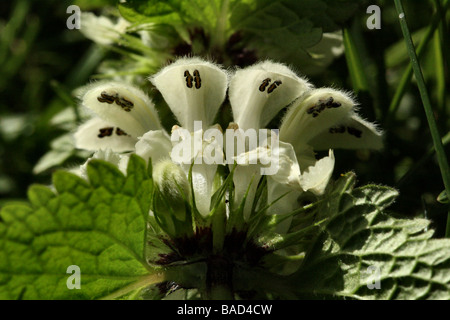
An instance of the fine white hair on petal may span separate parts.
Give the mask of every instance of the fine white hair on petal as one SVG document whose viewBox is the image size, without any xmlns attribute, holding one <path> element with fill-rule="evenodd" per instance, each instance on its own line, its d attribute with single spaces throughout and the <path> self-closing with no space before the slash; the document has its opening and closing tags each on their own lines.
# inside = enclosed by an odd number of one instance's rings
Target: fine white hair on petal
<svg viewBox="0 0 450 320">
<path fill-rule="evenodd" d="M 280 127 L 280 140 L 288 142 L 293 145 L 295 150 L 301 150 L 316 136 L 326 130 L 353 114 L 356 103 L 350 95 L 346 92 L 329 88 L 321 88 L 319 89 L 314 89 L 308 92 L 301 98 L 293 103 L 286 114 Z"/>
<path fill-rule="evenodd" d="M 76 132 L 74 133 L 75 145 L 76 148 L 92 151 L 109 148 L 116 152 L 132 151 L 137 140 L 137 139 L 129 135 L 120 128 L 97 117 L 94 117 L 78 127 Z"/>
<path fill-rule="evenodd" d="M 264 127 L 285 107 L 301 96 L 313 87 L 307 80 L 296 75 L 293 71 L 283 64 L 270 61 L 265 61 L 237 71 L 230 81 L 229 97 L 233 112 L 234 122 L 238 124 L 240 128 L 245 130 L 250 128 L 257 129 Z"/>
<path fill-rule="evenodd" d="M 108 82 L 90 85 L 86 87 L 85 92 L 81 98 L 83 106 L 91 110 L 101 118 L 106 121 L 118 126 L 132 136 L 137 138 L 150 130 L 157 130 L 162 129 L 154 104 L 142 90 L 132 85 L 118 82 Z"/>
<path fill-rule="evenodd" d="M 202 121 L 203 126 L 207 127 L 213 124 L 214 119 L 221 105 L 225 99 L 228 82 L 228 76 L 227 72 L 215 64 L 198 58 L 183 58 L 164 68 L 149 79 L 157 88 L 160 92 L 182 127 L 187 129 L 192 132 L 194 129 L 194 121 Z"/>
</svg>

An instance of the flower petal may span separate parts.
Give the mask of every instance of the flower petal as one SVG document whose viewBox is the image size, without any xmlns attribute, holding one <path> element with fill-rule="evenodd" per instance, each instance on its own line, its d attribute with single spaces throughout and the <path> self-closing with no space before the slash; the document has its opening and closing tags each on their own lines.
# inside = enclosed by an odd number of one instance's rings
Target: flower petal
<svg viewBox="0 0 450 320">
<path fill-rule="evenodd" d="M 315 136 L 319 134 L 338 123 L 351 114 L 353 108 L 356 104 L 350 96 L 343 92 L 329 88 L 310 90 L 306 95 L 293 105 L 289 109 L 280 127 L 280 140 L 291 143 L 296 151 L 303 149 Z"/>
<path fill-rule="evenodd" d="M 74 135 L 75 141 L 75 147 L 81 149 L 92 151 L 103 149 L 110 149 L 116 152 L 132 151 L 137 140 L 137 139 L 129 135 L 118 127 L 97 117 L 94 117 L 79 127 Z"/>
<path fill-rule="evenodd" d="M 300 177 L 300 184 L 304 191 L 310 191 L 317 195 L 323 194 L 331 176 L 333 172 L 335 160 L 334 155 L 332 150 L 330 148 L 329 152 L 329 156 L 321 159 L 316 162 L 314 166 L 310 166 L 304 171 Z"/>
<path fill-rule="evenodd" d="M 230 82 L 229 97 L 233 112 L 234 120 L 240 128 L 246 130 L 250 128 L 258 129 L 266 126 L 277 114 L 282 109 L 312 87 L 305 79 L 299 77 L 287 67 L 281 64 L 266 61 L 238 71 L 237 71 Z"/>
<path fill-rule="evenodd" d="M 158 130 L 162 128 L 156 111 L 153 104 L 146 94 L 136 87 L 125 83 L 112 82 L 91 86 L 82 97 L 82 104 L 89 109 L 95 112 L 98 116 L 107 121 L 118 126 L 134 137 L 138 137 L 150 130 Z"/>
<path fill-rule="evenodd" d="M 311 146 L 316 150 L 324 150 L 332 148 L 355 149 L 372 149 L 377 150 L 382 149 L 383 145 L 382 136 L 382 132 L 373 124 L 364 120 L 356 114 L 354 114 L 349 118 L 344 120 L 340 123 L 324 131 L 315 137 L 310 142 Z"/>
<path fill-rule="evenodd" d="M 122 173 L 126 174 L 126 168 L 120 165 L 120 163 L 122 156 L 116 153 L 110 149 L 107 149 L 103 150 L 99 150 L 95 152 L 92 156 L 93 157 L 88 158 L 86 162 L 82 165 L 80 167 L 78 172 L 74 171 L 71 171 L 85 179 L 88 179 L 87 168 L 88 164 L 91 160 L 96 159 L 103 160 L 111 163 L 116 166 L 120 169 Z"/>
<path fill-rule="evenodd" d="M 209 214 L 210 210 L 211 201 L 213 184 L 215 175 L 217 170 L 217 165 L 198 164 L 194 164 L 192 167 L 192 180 L 193 190 L 195 197 L 195 203 L 198 210 L 202 216 L 206 216 Z M 181 166 L 184 170 L 188 177 L 191 165 L 187 164 L 182 164 Z"/>
<path fill-rule="evenodd" d="M 222 131 L 219 125 L 216 125 L 209 128 L 205 131 L 201 129 L 192 132 L 182 127 L 174 126 L 172 130 L 171 140 L 173 145 L 171 152 L 171 158 L 173 162 L 180 164 L 204 163 L 205 164 L 225 164 L 223 149 L 223 136 Z"/>
<path fill-rule="evenodd" d="M 299 179 L 301 172 L 293 146 L 291 144 L 280 141 L 277 143 L 279 144 L 278 148 L 274 148 L 272 153 L 272 157 L 271 161 L 276 161 L 278 165 L 278 171 L 273 175 L 271 175 L 271 178 L 279 183 L 289 186 L 296 189 L 301 190 L 299 182 Z"/>
<path fill-rule="evenodd" d="M 115 24 L 111 19 L 104 16 L 97 16 L 90 12 L 82 12 L 80 18 L 81 22 L 81 26 L 80 31 L 85 37 L 101 45 L 109 45 L 113 43 L 119 39 L 121 33 L 125 33 L 126 30 L 131 24 L 126 20 L 121 17 L 120 16 Z"/>
<path fill-rule="evenodd" d="M 202 121 L 204 126 L 210 126 L 213 122 L 218 110 L 225 98 L 228 82 L 228 77 L 226 72 L 212 63 L 196 58 L 191 58 L 187 59 L 180 59 L 176 62 L 166 67 L 150 79 L 160 92 L 181 125 L 183 127 L 192 132 L 194 129 L 194 121 Z"/>
<path fill-rule="evenodd" d="M 170 152 L 172 148 L 172 144 L 168 135 L 164 130 L 153 130 L 144 134 L 135 145 L 136 150 L 136 154 L 142 157 L 147 161 L 151 158 L 153 164 L 163 158 L 170 156 Z"/>
</svg>

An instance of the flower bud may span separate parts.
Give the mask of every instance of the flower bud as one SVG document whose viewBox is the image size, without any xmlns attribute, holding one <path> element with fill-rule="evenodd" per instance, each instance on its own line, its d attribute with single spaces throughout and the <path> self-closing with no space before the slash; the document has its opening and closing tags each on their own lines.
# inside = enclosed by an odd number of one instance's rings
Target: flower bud
<svg viewBox="0 0 450 320">
<path fill-rule="evenodd" d="M 181 236 L 192 230 L 192 220 L 189 201 L 190 189 L 188 180 L 183 170 L 177 165 L 170 160 L 162 160 L 155 165 L 153 169 L 153 176 L 155 188 L 154 190 L 153 207 L 154 214 L 161 227 L 171 236 L 176 237 Z"/>
</svg>

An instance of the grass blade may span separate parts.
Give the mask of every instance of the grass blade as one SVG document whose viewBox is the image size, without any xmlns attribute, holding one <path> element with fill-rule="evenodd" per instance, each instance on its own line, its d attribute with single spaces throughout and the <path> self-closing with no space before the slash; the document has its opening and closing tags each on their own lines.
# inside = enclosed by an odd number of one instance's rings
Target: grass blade
<svg viewBox="0 0 450 320">
<path fill-rule="evenodd" d="M 435 148 L 442 177 L 446 192 L 450 194 L 450 168 L 434 116 L 430 100 L 423 76 L 409 30 L 401 0 L 394 0 L 398 15 L 399 15 L 400 24 L 410 58 L 412 67 L 416 78 L 426 116 L 430 130 L 433 142 Z M 450 213 L 447 219 L 446 237 L 450 237 Z"/>
<path fill-rule="evenodd" d="M 384 127 L 388 127 L 393 120 L 403 97 L 411 81 L 411 78 L 413 73 L 412 64 L 409 64 L 403 74 L 399 84 L 391 101 L 385 121 Z M 442 16 L 438 14 L 435 14 L 422 40 L 417 48 L 417 56 L 421 57 L 424 52 L 426 47 L 432 38 L 442 18 Z M 446 0 L 444 3 L 444 12 L 446 12 L 450 5 L 450 1 Z"/>
</svg>

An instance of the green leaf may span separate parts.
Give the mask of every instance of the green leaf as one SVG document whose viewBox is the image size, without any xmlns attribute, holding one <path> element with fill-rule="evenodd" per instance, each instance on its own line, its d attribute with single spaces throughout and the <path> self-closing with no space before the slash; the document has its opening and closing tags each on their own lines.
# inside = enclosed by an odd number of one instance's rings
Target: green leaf
<svg viewBox="0 0 450 320">
<path fill-rule="evenodd" d="M 119 9 L 122 16 L 126 19 L 132 22 L 140 22 L 175 23 L 180 23 L 181 21 L 178 13 L 174 9 L 171 5 L 169 1 L 164 2 L 151 0 L 149 1 L 135 0 L 131 0 L 124 3 L 119 4 Z"/>
<path fill-rule="evenodd" d="M 321 28 L 323 32 L 331 32 L 340 29 L 341 25 L 354 15 L 356 11 L 364 6 L 364 1 L 348 0 L 344 1 L 336 0 L 298 0 L 294 1 L 290 0 L 248 0 L 244 1 L 236 1 L 231 5 L 232 11 L 231 23 L 234 28 L 238 30 L 244 26 L 251 25 L 256 22 L 260 25 L 265 25 L 265 28 L 275 28 L 276 25 L 271 26 L 271 23 L 291 23 L 298 19 L 308 19 L 316 28 Z M 262 16 L 271 17 L 269 21 L 262 20 L 257 22 L 257 18 Z M 278 18 L 287 20 L 276 22 Z"/>
<path fill-rule="evenodd" d="M 320 41 L 322 34 L 322 30 L 314 25 L 310 20 L 298 14 L 299 13 L 282 1 L 259 1 L 243 3 L 234 10 L 230 22 L 234 30 L 243 31 L 251 37 L 251 41 L 259 50 L 270 51 L 276 48 L 280 51 L 289 50 L 289 51 L 308 48 L 314 45 Z"/>
<path fill-rule="evenodd" d="M 188 29 L 201 28 L 209 35 L 213 33 L 220 21 L 224 21 L 221 17 L 224 13 L 220 10 L 226 1 L 220 0 L 199 0 L 185 1 L 171 0 L 162 2 L 157 0 L 130 0 L 125 3 L 119 4 L 119 9 L 122 16 L 129 21 L 137 24 L 148 23 L 171 26 L 177 31 L 181 39 L 189 43 L 191 42 L 190 34 Z"/>
<path fill-rule="evenodd" d="M 344 183 L 352 178 L 348 175 L 340 179 L 337 192 L 320 206 L 321 216 L 328 216 L 323 229 L 306 255 L 303 264 L 299 270 L 289 277 L 289 282 L 301 284 L 292 289 L 298 297 L 320 297 L 324 298 L 347 297 L 358 299 L 450 299 L 450 239 L 432 239 L 433 231 L 428 229 L 429 221 L 424 219 L 397 219 L 385 213 L 385 208 L 393 202 L 397 195 L 396 190 L 386 187 L 372 185 L 352 190 L 352 184 Z M 372 278 L 379 271 L 379 289 L 375 286 L 377 278 Z"/>
<path fill-rule="evenodd" d="M 287 0 L 248 0 L 244 1 L 237 1 L 230 5 L 230 26 L 231 32 L 243 33 L 247 46 L 255 50 L 259 58 L 275 59 L 299 66 L 306 72 L 315 72 L 330 63 L 336 54 L 332 51 L 332 47 L 340 47 L 340 43 L 333 37 L 323 37 L 323 32 L 333 32 L 341 30 L 341 26 L 355 14 L 359 8 L 363 7 L 364 1 L 344 1 L 302 0 L 293 1 Z M 310 67 L 315 64 L 315 68 Z"/>
<path fill-rule="evenodd" d="M 145 164 L 142 159 L 132 156 L 129 162 L 127 178 L 115 167 L 109 163 L 97 160 L 90 161 L 88 167 L 89 182 L 66 171 L 59 171 L 53 175 L 54 190 L 44 186 L 37 185 L 30 187 L 28 194 L 30 203 L 26 205 L 6 205 L 0 213 L 0 299 L 94 299 L 119 297 L 132 291 L 163 280 L 146 261 L 144 250 L 146 227 L 146 220 L 150 206 L 150 182 Z M 68 266 L 78 266 L 80 270 L 80 289 L 69 289 L 67 283 L 72 281 L 72 273 L 67 273 Z"/>
</svg>

